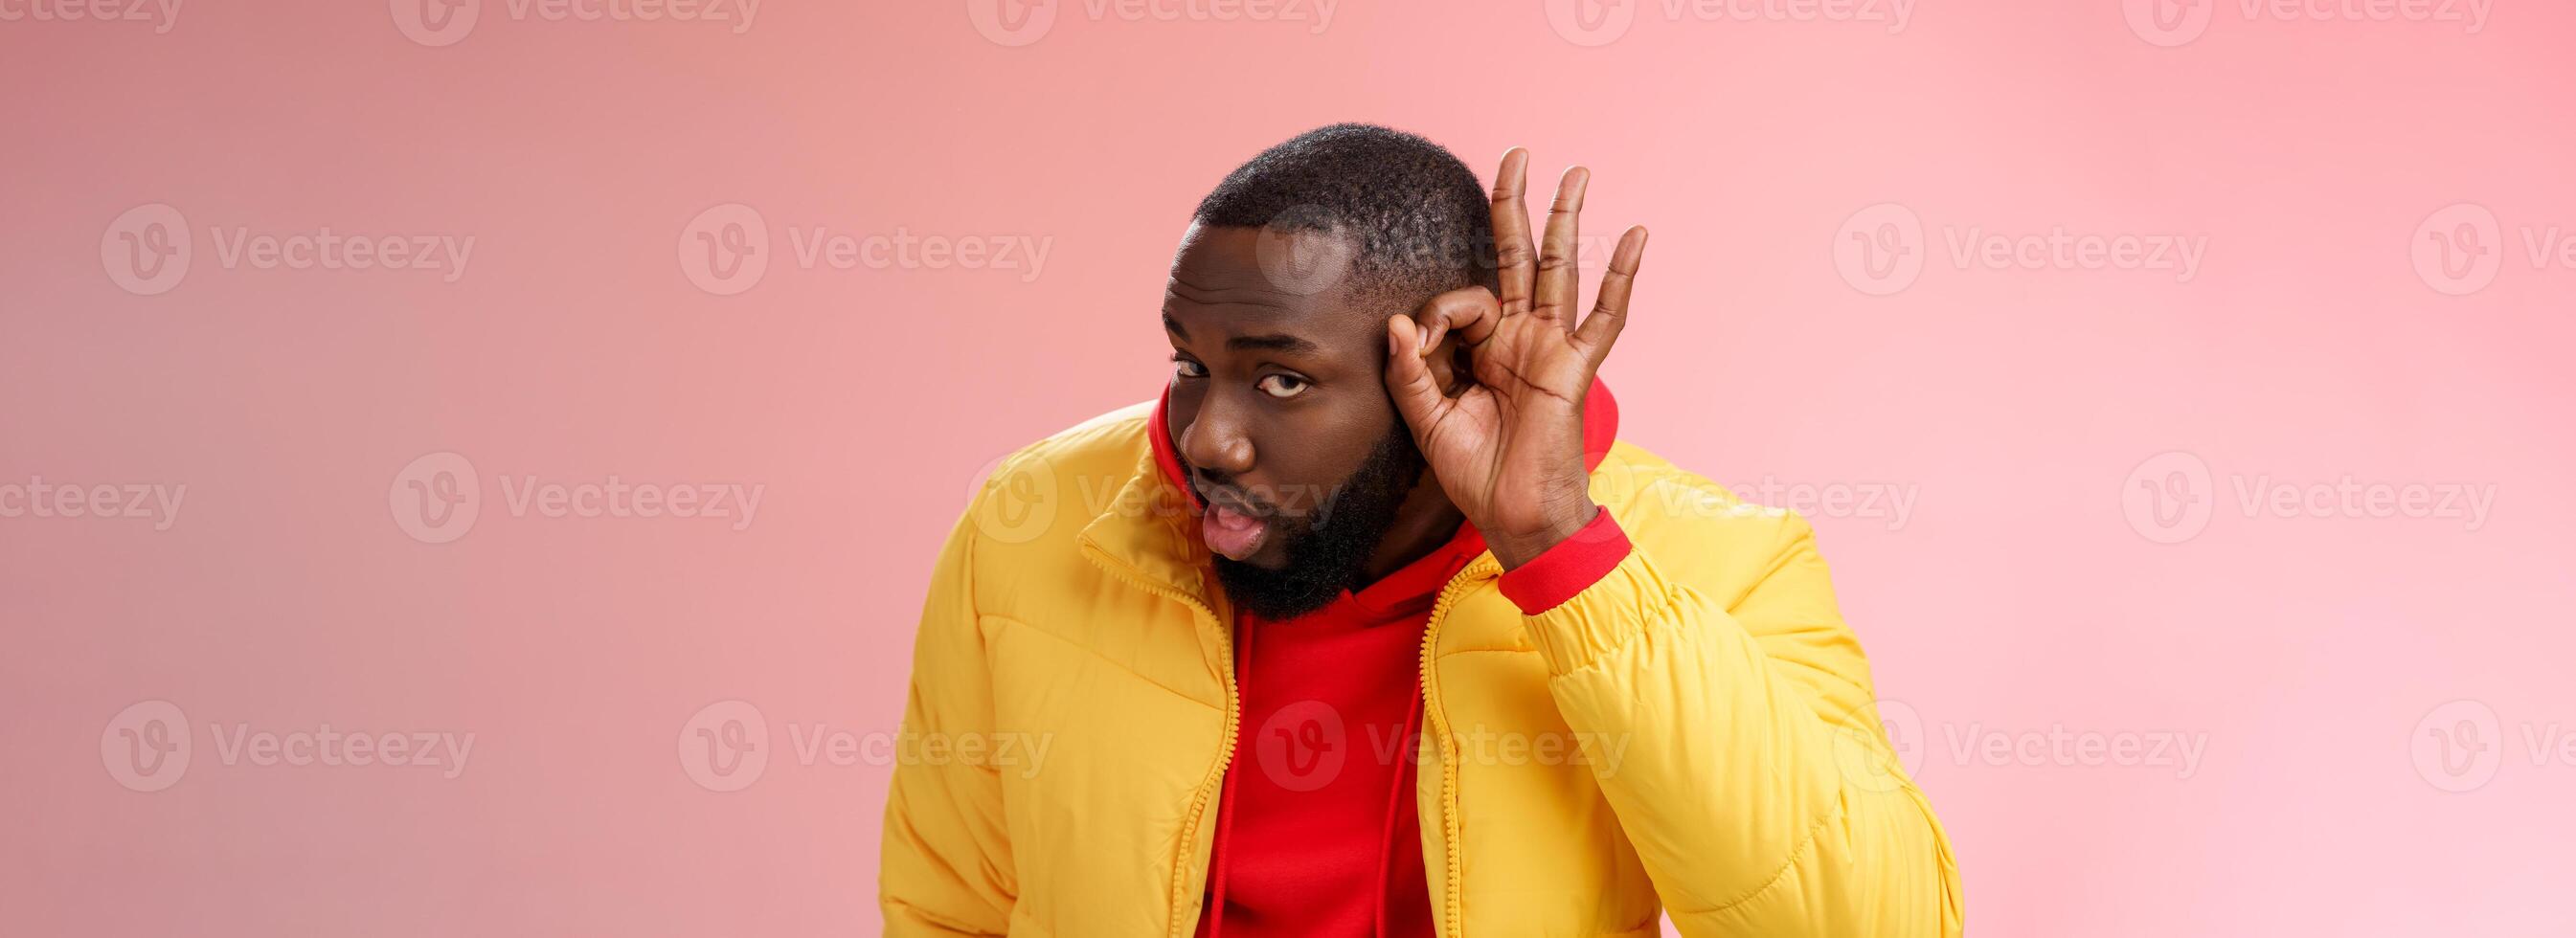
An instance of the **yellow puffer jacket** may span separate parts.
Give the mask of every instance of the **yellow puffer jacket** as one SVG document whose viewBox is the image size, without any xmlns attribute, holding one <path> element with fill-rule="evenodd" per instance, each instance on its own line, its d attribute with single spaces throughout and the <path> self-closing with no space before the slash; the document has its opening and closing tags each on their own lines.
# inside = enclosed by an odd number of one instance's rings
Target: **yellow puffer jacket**
<svg viewBox="0 0 2576 938">
<path fill-rule="evenodd" d="M 1870 704 L 1875 697 L 1860 645 L 1841 618 L 1808 524 L 1788 513 L 1740 504 L 1728 491 L 1622 441 L 1593 469 L 1591 494 L 1623 527 L 1635 550 L 1608 575 L 1561 606 L 1529 617 L 1496 590 L 1500 564 L 1486 553 L 1442 589 L 1423 643 L 1424 742 L 1416 792 L 1429 892 L 1441 936 L 1652 936 L 1662 911 L 1688 936 L 1891 938 L 1961 935 L 1964 905 L 1951 852 L 1928 803 L 1902 771 Z M 918 631 L 903 742 L 884 820 L 880 897 L 887 935 L 1186 936 L 1197 927 L 1210 858 L 1217 796 L 1239 737 L 1227 608 L 1178 489 L 1158 469 L 1148 439 L 1152 401 L 1098 417 L 1018 452 L 999 466 L 943 547 Z"/>
</svg>

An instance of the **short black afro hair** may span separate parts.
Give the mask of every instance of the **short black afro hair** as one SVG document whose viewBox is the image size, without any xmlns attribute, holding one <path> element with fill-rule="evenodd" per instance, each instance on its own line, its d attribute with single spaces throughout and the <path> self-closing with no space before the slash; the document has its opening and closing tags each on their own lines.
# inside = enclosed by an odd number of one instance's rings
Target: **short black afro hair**
<svg viewBox="0 0 2576 938">
<path fill-rule="evenodd" d="M 1443 291 L 1474 285 L 1496 286 L 1490 199 L 1473 172 L 1450 151 L 1420 136 L 1376 125 L 1341 123 L 1310 130 L 1274 146 L 1232 171 L 1197 207 L 1194 218 L 1205 226 L 1329 232 L 1356 245 L 1355 270 L 1363 293 L 1411 305 Z"/>
</svg>

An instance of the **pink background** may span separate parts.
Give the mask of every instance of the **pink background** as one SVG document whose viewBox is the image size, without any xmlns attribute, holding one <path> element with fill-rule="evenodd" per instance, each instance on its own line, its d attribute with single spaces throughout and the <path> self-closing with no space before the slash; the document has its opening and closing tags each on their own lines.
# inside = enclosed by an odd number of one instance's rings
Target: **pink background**
<svg viewBox="0 0 2576 938">
<path fill-rule="evenodd" d="M 871 934 L 884 764 L 797 758 L 813 728 L 879 740 L 898 723 L 912 627 L 935 549 L 990 461 L 1032 438 L 1156 391 L 1165 369 L 1152 310 L 1192 203 L 1235 163 L 1296 130 L 1341 119 L 1393 123 L 1447 144 L 1483 173 L 1509 144 L 1594 169 L 1589 232 L 1653 226 L 1631 328 L 1608 367 L 1628 438 L 1722 482 L 1910 495 L 1903 521 L 1858 503 L 1811 512 L 1900 737 L 1956 844 L 1977 935 L 2568 935 L 2576 781 L 2570 625 L 2570 264 L 2525 249 L 2576 233 L 2566 5 L 2505 0 L 2481 26 L 2205 2 L 2173 29 L 2124 3 L 1909 3 L 1903 28 L 1749 5 L 1713 20 L 1629 0 L 1595 33 L 1545 4 L 1338 3 L 1328 27 L 1215 13 L 1170 22 L 1056 0 L 1016 34 L 964 3 L 764 3 L 752 23 L 553 19 L 486 0 L 461 42 L 429 46 L 414 2 L 184 4 L 170 22 L 0 20 L 0 259 L 0 713 L 0 934 Z M 476 239 L 463 271 L 261 269 L 220 242 L 321 230 Z M 762 486 L 753 518 L 561 517 L 511 509 L 504 485 L 606 483 Z M 289 734 L 334 731 L 476 734 L 461 774 L 433 766 L 271 764 L 221 753 L 235 732 Z M 2194 271 L 1961 265 L 1955 239 L 2068 233 L 2207 240 Z M 1044 267 L 800 265 L 790 239 L 811 231 L 1047 244 Z M 2346 480 L 2493 496 L 2478 516 L 2390 517 L 2331 503 L 2284 517 L 2243 508 L 2238 493 Z M 697 284 L 684 260 L 703 209 L 742 203 L 771 240 L 759 279 Z M 157 203 L 186 219 L 191 267 L 165 293 L 139 294 L 119 217 Z M 27 510 L 43 484 L 187 486 L 179 511 L 157 520 Z M 407 465 L 444 452 L 477 471 L 472 528 L 424 528 Z M 712 767 L 689 734 L 751 713 L 767 728 L 766 768 Z M 119 731 L 180 728 L 193 747 L 185 775 L 146 774 Z M 1921 269 L 1878 278 L 1859 248 L 1883 223 Z M 2140 486 L 2170 483 L 2207 513 L 2171 524 Z M 2455 278 L 2440 252 L 2463 223 L 2489 252 Z M 2133 753 L 2117 762 L 2045 743 L 2059 728 Z"/>
</svg>

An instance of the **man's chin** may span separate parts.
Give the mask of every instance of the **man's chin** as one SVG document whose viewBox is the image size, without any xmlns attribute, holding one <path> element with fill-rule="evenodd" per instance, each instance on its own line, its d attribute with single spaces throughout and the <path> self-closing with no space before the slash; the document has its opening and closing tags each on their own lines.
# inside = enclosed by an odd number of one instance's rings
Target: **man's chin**
<svg viewBox="0 0 2576 938">
<path fill-rule="evenodd" d="M 1347 587 L 1291 570 L 1272 570 L 1219 557 L 1215 560 L 1217 577 L 1231 604 L 1266 621 L 1286 621 L 1323 609 L 1339 598 Z"/>
</svg>

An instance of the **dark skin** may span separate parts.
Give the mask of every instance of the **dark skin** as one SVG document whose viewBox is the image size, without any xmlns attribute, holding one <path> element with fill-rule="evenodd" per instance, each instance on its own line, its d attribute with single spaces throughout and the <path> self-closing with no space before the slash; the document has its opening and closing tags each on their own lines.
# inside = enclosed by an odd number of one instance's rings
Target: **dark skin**
<svg viewBox="0 0 2576 938">
<path fill-rule="evenodd" d="M 1313 523 L 1318 511 L 1398 419 L 1382 380 L 1387 351 L 1382 305 L 1357 295 L 1339 269 L 1348 266 L 1347 249 L 1319 233 L 1292 235 L 1325 266 L 1309 284 L 1274 275 L 1276 260 L 1265 270 L 1263 256 L 1278 254 L 1278 236 L 1258 229 L 1192 226 L 1175 260 L 1162 313 L 1175 360 L 1167 417 L 1177 451 L 1204 497 L 1245 500 L 1282 530 L 1244 562 L 1272 569 L 1285 566 L 1287 544 Z M 1363 572 L 1372 580 L 1402 567 L 1447 540 L 1465 517 L 1436 485 L 1415 485 Z"/>
<path fill-rule="evenodd" d="M 1623 234 L 1589 315 L 1579 316 L 1578 221 L 1589 172 L 1577 166 L 1563 175 L 1541 236 L 1533 243 L 1524 197 L 1527 153 L 1517 148 L 1505 155 L 1492 198 L 1500 290 L 1471 287 L 1438 294 L 1411 311 L 1391 310 L 1357 290 L 1346 275 L 1352 247 L 1325 234 L 1269 234 L 1260 229 L 1191 227 L 1175 259 L 1162 315 L 1176 361 L 1167 414 L 1176 449 L 1203 497 L 1237 504 L 1283 528 L 1244 562 L 1275 569 L 1285 565 L 1287 543 L 1303 532 L 1401 415 L 1439 485 L 1415 485 L 1363 572 L 1372 581 L 1420 557 L 1451 537 L 1461 519 L 1474 523 L 1506 570 L 1518 567 L 1581 529 L 1596 513 L 1582 459 L 1582 398 L 1622 327 L 1647 235 L 1641 226 Z M 1448 366 L 1462 354 L 1470 366 L 1463 375 Z"/>
</svg>

